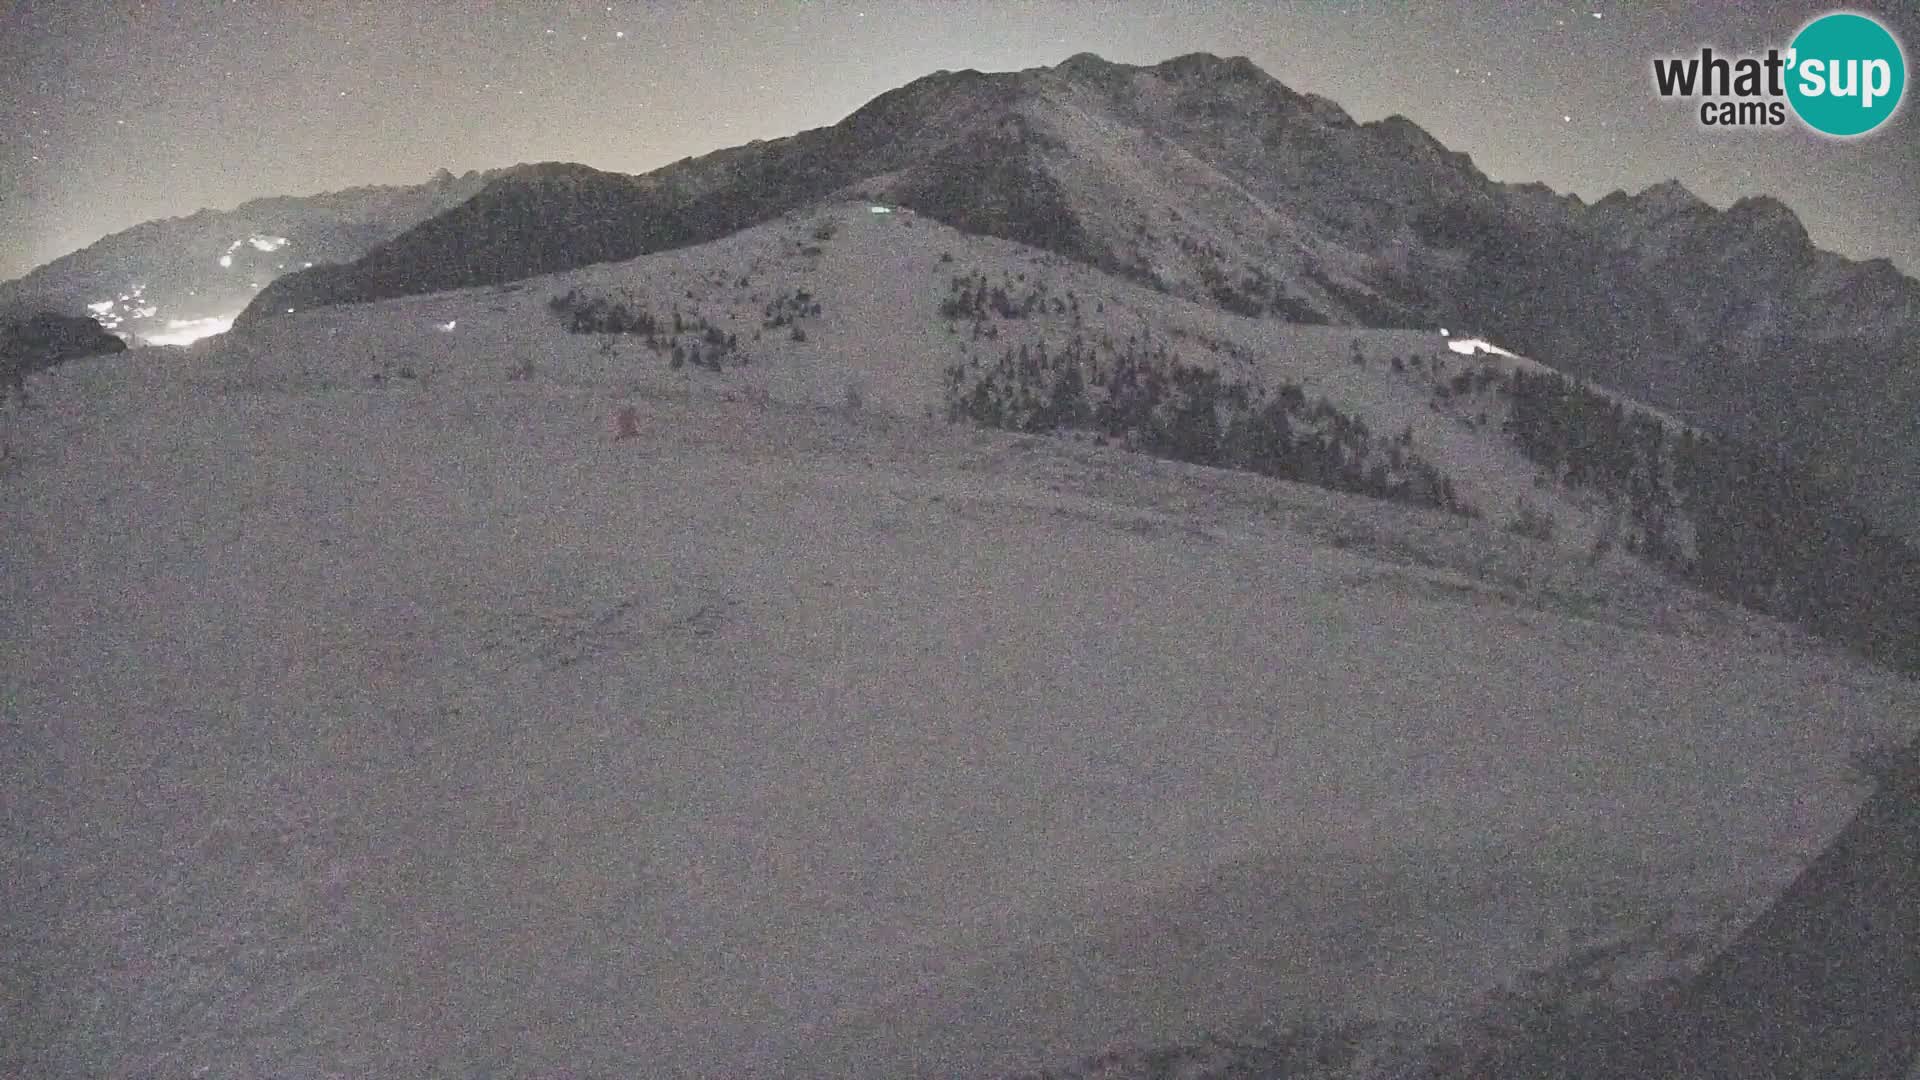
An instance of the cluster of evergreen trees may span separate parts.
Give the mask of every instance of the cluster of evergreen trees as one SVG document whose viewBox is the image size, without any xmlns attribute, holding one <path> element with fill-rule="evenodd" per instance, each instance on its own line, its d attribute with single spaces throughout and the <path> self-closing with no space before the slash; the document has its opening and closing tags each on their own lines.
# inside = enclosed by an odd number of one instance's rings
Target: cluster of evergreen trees
<svg viewBox="0 0 1920 1080">
<path fill-rule="evenodd" d="M 1066 297 L 1051 296 L 1045 281 L 1037 281 L 1021 291 L 1026 275 L 1006 276 L 998 283 L 991 283 L 983 272 L 970 277 L 956 276 L 951 279 L 949 294 L 942 302 L 939 313 L 947 320 L 965 319 L 977 322 L 987 319 L 990 314 L 1005 319 L 1025 319 L 1037 314 L 1072 315 L 1077 322 L 1080 312 L 1077 296 L 1071 293 Z"/>
<path fill-rule="evenodd" d="M 1626 503 L 1639 530 L 1638 552 L 1717 596 L 1797 623 L 1816 633 L 1848 644 L 1873 659 L 1901 670 L 1920 672 L 1920 551 L 1870 522 L 1789 455 L 1713 434 L 1671 433 L 1656 419 L 1622 406 L 1556 373 L 1515 371 L 1504 387 L 1512 407 L 1507 429 L 1522 453 L 1564 485 L 1598 490 Z M 1679 514 L 1692 526 L 1694 555 L 1687 559 L 1676 541 Z"/>
<path fill-rule="evenodd" d="M 1433 374 L 1440 379 L 1435 390 L 1435 405 L 1441 405 L 1457 397 L 1464 397 L 1482 393 L 1491 388 L 1505 389 L 1507 378 L 1492 364 L 1484 363 L 1476 368 L 1470 367 L 1457 373 L 1450 378 L 1445 378 L 1445 361 L 1436 357 L 1432 365 Z"/>
<path fill-rule="evenodd" d="M 748 362 L 744 354 L 739 354 L 737 336 L 718 329 L 701 316 L 684 316 L 676 306 L 668 319 L 660 319 L 636 302 L 613 301 L 601 296 L 590 296 L 572 288 L 568 292 L 549 299 L 548 308 L 565 319 L 571 334 L 637 335 L 652 352 L 669 355 L 669 365 L 676 370 L 688 363 L 714 371 L 721 371 L 730 357 L 740 364 Z"/>
<path fill-rule="evenodd" d="M 798 290 L 791 293 L 783 293 L 769 301 L 763 312 L 763 328 L 777 328 L 790 325 L 800 318 L 821 316 L 822 307 L 809 290 Z"/>
<path fill-rule="evenodd" d="M 550 310 L 566 319 L 570 333 L 633 334 L 646 338 L 651 347 L 659 331 L 659 321 L 642 307 L 600 296 L 588 296 L 576 288 L 550 299 L 548 305 Z"/>
<path fill-rule="evenodd" d="M 1920 674 L 1920 552 L 1874 524 L 1819 482 L 1807 467 L 1785 456 L 1714 436 L 1684 439 L 1678 451 L 1676 471 L 1685 511 L 1695 527 L 1697 555 L 1691 576 L 1724 597 L 1798 622 L 1817 633 L 1850 643 L 1877 661 Z"/>
<path fill-rule="evenodd" d="M 1236 285 L 1214 263 L 1202 262 L 1197 265 L 1201 282 L 1211 300 L 1227 312 L 1249 317 L 1259 317 L 1272 314 L 1291 322 L 1307 324 L 1324 324 L 1328 321 L 1325 316 L 1304 302 L 1288 294 L 1284 286 L 1262 268 L 1251 265 Z"/>
<path fill-rule="evenodd" d="M 1675 542 L 1674 459 L 1667 428 L 1660 420 L 1637 410 L 1629 411 L 1619 402 L 1551 371 L 1531 372 L 1516 367 L 1503 387 L 1510 404 L 1505 430 L 1528 460 L 1544 469 L 1553 481 L 1574 488 L 1590 488 L 1627 507 L 1634 529 L 1628 536 L 1629 548 L 1658 563 L 1670 563 L 1680 555 Z M 1455 378 L 1486 386 L 1484 368 L 1479 379 L 1466 372 Z"/>
<path fill-rule="evenodd" d="M 1064 429 L 1096 431 L 1146 453 L 1192 463 L 1246 470 L 1345 491 L 1467 514 L 1475 512 L 1458 499 L 1450 479 L 1411 450 L 1411 432 L 1389 439 L 1373 435 L 1363 422 L 1339 411 L 1323 398 L 1310 403 L 1300 387 L 1289 383 L 1271 391 L 1224 377 L 1216 370 L 1184 364 L 1163 345 L 1130 339 L 1122 351 L 1105 342 L 1093 346 L 1077 336 L 1062 350 L 1050 352 L 1044 343 L 1007 349 L 992 366 L 977 359 L 949 367 L 945 373 L 948 417 L 1003 429 L 1040 433 Z"/>
</svg>

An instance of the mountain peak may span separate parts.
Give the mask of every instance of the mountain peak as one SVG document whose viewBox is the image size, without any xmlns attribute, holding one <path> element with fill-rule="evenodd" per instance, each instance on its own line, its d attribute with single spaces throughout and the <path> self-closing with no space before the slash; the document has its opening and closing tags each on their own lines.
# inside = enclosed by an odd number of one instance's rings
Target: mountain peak
<svg viewBox="0 0 1920 1080">
<path fill-rule="evenodd" d="M 1777 198 L 1766 195 L 1741 196 L 1729 209 L 1729 214 L 1739 214 L 1762 220 L 1790 220 L 1797 223 L 1798 219 L 1792 210 Z"/>
<path fill-rule="evenodd" d="M 1770 196 L 1743 196 L 1727 210 L 1727 219 L 1740 224 L 1758 233 L 1781 240 L 1794 247 L 1810 247 L 1810 239 L 1803 225 L 1795 213 L 1781 201 Z"/>
<path fill-rule="evenodd" d="M 1441 146 L 1437 139 L 1405 115 L 1396 113 L 1366 125 L 1388 133 L 1394 134 L 1407 141 L 1423 145 Z"/>
<path fill-rule="evenodd" d="M 1223 57 L 1205 52 L 1193 52 L 1162 62 L 1152 70 L 1175 77 L 1193 76 L 1238 81 L 1256 82 L 1270 80 L 1270 76 L 1245 56 Z"/>
<path fill-rule="evenodd" d="M 1647 209 L 1666 214 L 1710 208 L 1708 204 L 1676 179 L 1670 179 L 1647 187 L 1633 199 Z"/>
<path fill-rule="evenodd" d="M 1576 192 L 1560 193 L 1542 181 L 1511 182 L 1500 185 L 1508 195 L 1520 204 L 1536 208 L 1558 207 L 1564 209 L 1577 210 L 1584 209 L 1587 204 Z"/>
<path fill-rule="evenodd" d="M 1037 69 L 1039 73 L 1051 75 L 1068 82 L 1101 87 L 1110 90 L 1116 89 L 1130 77 L 1143 69 L 1129 65 L 1110 61 L 1092 52 L 1081 52 L 1071 56 L 1054 67 Z"/>
<path fill-rule="evenodd" d="M 1120 66 L 1090 51 L 1085 51 L 1072 55 L 1058 65 L 1055 69 L 1070 74 L 1081 72 L 1104 73 Z"/>
<path fill-rule="evenodd" d="M 1462 174 L 1473 172 L 1471 157 L 1465 153 L 1451 150 L 1418 124 L 1402 114 L 1394 114 L 1379 120 L 1368 122 L 1360 126 L 1384 137 L 1385 141 L 1415 158 L 1442 163 L 1449 171 Z"/>
</svg>

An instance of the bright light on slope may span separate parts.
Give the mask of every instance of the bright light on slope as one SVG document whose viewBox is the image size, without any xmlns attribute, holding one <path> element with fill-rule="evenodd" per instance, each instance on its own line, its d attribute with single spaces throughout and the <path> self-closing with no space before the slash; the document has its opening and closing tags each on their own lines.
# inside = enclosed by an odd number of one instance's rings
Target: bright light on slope
<svg viewBox="0 0 1920 1080">
<path fill-rule="evenodd" d="M 187 320 L 168 320 L 166 331 L 140 335 L 143 342 L 152 345 L 185 345 L 201 339 L 226 332 L 232 327 L 235 315 Z"/>
</svg>

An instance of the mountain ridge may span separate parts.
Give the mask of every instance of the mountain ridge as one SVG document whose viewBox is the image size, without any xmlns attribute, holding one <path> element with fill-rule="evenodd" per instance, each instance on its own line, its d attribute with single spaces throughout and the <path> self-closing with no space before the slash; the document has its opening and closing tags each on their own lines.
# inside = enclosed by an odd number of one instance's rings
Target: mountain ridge
<svg viewBox="0 0 1920 1080">
<path fill-rule="evenodd" d="M 178 325 L 233 319 L 266 284 L 291 269 L 351 261 L 379 242 L 468 198 L 490 179 L 528 168 L 517 166 L 456 176 L 445 168 L 423 183 L 408 185 L 363 185 L 309 195 L 277 195 L 251 199 L 229 209 L 203 208 L 192 213 L 147 221 L 111 234 L 0 285 L 0 304 L 81 315 L 90 313 L 124 337 L 163 337 Z"/>
<path fill-rule="evenodd" d="M 1358 124 L 1333 102 L 1287 88 L 1244 57 L 1223 58 L 1204 53 L 1188 53 L 1152 66 L 1117 64 L 1083 51 L 1054 66 L 988 74 L 972 70 L 934 72 L 881 95 L 836 124 L 682 160 L 647 174 L 668 187 L 704 173 L 710 176 L 776 149 L 803 149 L 796 139 L 817 142 L 832 132 L 848 136 L 841 149 L 860 154 L 886 148 L 893 152 L 858 180 L 887 174 L 903 154 L 927 147 L 926 133 L 961 110 L 938 108 L 940 95 L 967 94 L 966 109 L 1006 121 L 1005 108 L 1064 84 L 1119 94 L 1145 76 L 1167 81 L 1167 89 L 1198 113 L 1250 121 L 1247 110 L 1233 111 L 1218 97 L 1224 88 L 1258 91 L 1262 103 L 1279 106 L 1271 112 L 1315 119 L 1333 129 L 1376 134 L 1380 142 L 1455 174 L 1454 196 L 1497 196 L 1505 188 L 1528 188 L 1534 185 L 1499 185 L 1478 173 L 1467 154 L 1450 150 L 1416 124 L 1399 115 Z M 1803 240 L 1804 229 L 1789 209 L 1767 195 L 1742 198 L 1726 211 L 1716 210 L 1672 180 L 1631 195 L 1618 191 L 1586 209 L 1614 208 L 1620 201 L 1641 206 L 1681 200 L 1685 209 L 1706 211 L 1709 220 L 1777 219 Z M 1151 115 L 1151 93 L 1139 92 L 1113 103 L 1136 117 Z M 1284 134 L 1269 116 L 1260 130 L 1273 137 Z M 1555 195 L 1554 200 L 1582 205 L 1576 196 Z M 1028 115 L 1024 136 L 1039 134 Z M 519 178 L 505 175 L 499 179 L 509 186 Z M 850 175 L 863 169 L 850 166 L 842 171 Z M 707 190 L 694 183 L 694 195 Z M 889 138 L 905 130 L 906 138 Z"/>
<path fill-rule="evenodd" d="M 556 162 L 499 172 L 466 199 L 369 247 L 350 262 L 294 271 L 269 283 L 239 318 L 245 324 L 308 308 L 492 284 L 706 242 L 830 199 L 862 197 L 903 206 L 964 230 L 1035 245 L 1152 287 L 1242 314 L 1355 326 L 1470 329 L 1568 372 L 1744 439 L 1784 440 L 1790 453 L 1849 485 L 1888 524 L 1920 537 L 1920 437 L 1909 420 L 1920 407 L 1920 285 L 1883 260 L 1853 261 L 1815 247 L 1792 209 L 1767 196 L 1747 196 L 1721 211 L 1673 180 L 1588 203 L 1540 185 L 1498 183 L 1402 115 L 1358 123 L 1334 102 L 1290 89 L 1246 58 L 1190 53 L 1149 66 L 1119 64 L 1083 51 L 1056 65 L 1012 72 L 938 71 L 879 95 L 836 124 L 682 160 L 638 177 Z"/>
<path fill-rule="evenodd" d="M 350 268 L 306 271 L 274 282 L 242 319 L 268 319 L 292 309 L 488 284 L 704 242 L 826 199 L 861 196 L 898 204 L 964 230 L 1032 244 L 1169 292 L 1245 314 L 1373 327 L 1468 327 L 1522 352 L 1743 439 L 1784 440 L 1790 452 L 1835 478 L 1846 477 L 1883 522 L 1920 537 L 1920 439 L 1909 419 L 1920 407 L 1920 284 L 1880 262 L 1860 263 L 1816 248 L 1792 209 L 1768 196 L 1748 196 L 1719 211 L 1674 181 L 1588 203 L 1537 187 L 1496 183 L 1404 116 L 1357 123 L 1334 103 L 1296 92 L 1245 59 L 1191 53 L 1151 66 L 1116 64 L 1082 52 L 1055 66 L 1005 73 L 934 73 L 879 96 L 838 124 L 682 161 L 637 178 L 597 173 L 583 194 L 507 176 L 469 203 L 378 246 Z"/>
</svg>

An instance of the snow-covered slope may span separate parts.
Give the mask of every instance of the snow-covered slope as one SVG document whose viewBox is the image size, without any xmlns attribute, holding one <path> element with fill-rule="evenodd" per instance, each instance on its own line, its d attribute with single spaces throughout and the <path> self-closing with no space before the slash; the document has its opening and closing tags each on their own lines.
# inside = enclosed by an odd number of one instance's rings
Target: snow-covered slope
<svg viewBox="0 0 1920 1080">
<path fill-rule="evenodd" d="M 250 385 L 359 384 L 408 369 L 425 379 L 501 381 L 529 362 L 543 379 L 662 389 L 701 383 L 784 402 L 841 405 L 853 394 L 868 407 L 904 417 L 946 416 L 943 375 L 951 365 L 987 365 L 1045 347 L 1057 355 L 1079 342 L 1103 357 L 1162 348 L 1169 359 L 1268 387 L 1294 384 L 1384 437 L 1405 435 L 1408 447 L 1452 479 L 1463 502 L 1501 524 L 1512 520 L 1522 502 L 1557 521 L 1554 542 L 1587 553 L 1597 536 L 1620 531 L 1618 505 L 1536 481 L 1538 472 L 1500 432 L 1508 406 L 1496 393 L 1448 395 L 1440 389 L 1465 374 L 1503 380 L 1512 369 L 1545 370 L 1529 359 L 1452 349 L 1465 335 L 1285 323 L 1239 316 L 1121 280 L 1060 256 L 989 237 L 968 236 L 908 211 L 848 201 L 826 205 L 708 244 L 491 288 L 293 313 L 229 335 L 195 361 L 193 377 Z M 962 279 L 1004 289 L 1011 302 L 1036 301 L 1017 317 L 942 314 Z M 568 333 L 573 309 L 611 310 L 617 304 L 631 322 L 650 315 L 658 327 L 651 347 L 639 333 Z M 1678 432 L 1680 422 L 1654 410 L 1642 410 Z M 717 354 L 718 371 L 701 368 L 698 356 Z M 569 312 L 552 310 L 554 299 L 571 297 Z M 671 358 L 676 344 L 688 359 L 677 369 Z"/>
<path fill-rule="evenodd" d="M 1112 438 L 1196 463 L 1236 462 L 1275 475 L 1475 514 L 1604 562 L 1632 553 L 1724 596 L 1819 627 L 1892 665 L 1920 664 L 1920 556 L 1874 529 L 1811 477 L 1682 425 L 1677 419 L 1510 354 L 1453 352 L 1480 336 L 1472 326 L 1426 332 L 1306 325 L 1239 316 L 1116 278 L 1075 260 L 988 237 L 967 236 L 900 208 L 829 202 L 708 244 L 476 290 L 304 311 L 253 322 L 206 356 L 197 376 L 263 384 L 377 380 L 408 372 L 501 380 L 540 369 L 562 379 L 669 388 L 704 382 L 788 402 L 862 403 L 908 416 L 966 415 L 990 424 Z"/>
<path fill-rule="evenodd" d="M 1465 363 L 1437 337 L 1237 320 L 1037 252 L 839 204 L 709 245 L 508 286 L 300 313 L 194 346 L 83 360 L 32 377 L 35 407 L 4 416 L 4 858 L 6 1071 L 29 1075 L 521 1074 L 846 1076 L 975 1075 L 1077 1059 L 1109 1045 L 1313 1016 L 1433 1019 L 1596 940 L 1641 933 L 1647 970 L 1725 938 L 1838 829 L 1862 796 L 1848 762 L 1913 729 L 1914 688 L 1635 564 L 1510 535 L 1497 511 L 1532 475 L 1483 428 L 1437 411 L 1410 357 Z M 1086 335 L 1152 337 L 1191 361 L 1303 384 L 1439 461 L 1490 514 L 1482 521 L 1140 456 L 1097 443 L 973 431 L 935 418 L 947 363 L 1075 334 L 1071 311 L 991 320 L 994 339 L 940 313 L 951 279 L 969 273 L 1073 297 Z M 572 334 L 551 299 L 619 297 L 695 339 L 735 339 L 713 372 L 627 335 Z"/>
</svg>

